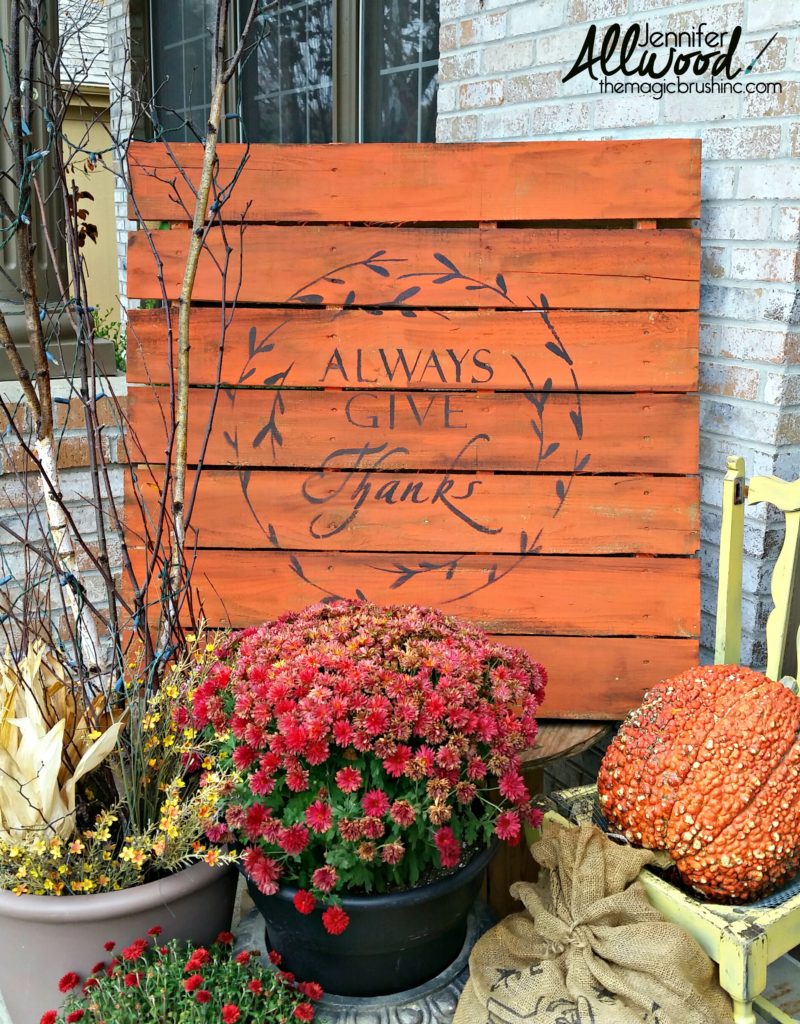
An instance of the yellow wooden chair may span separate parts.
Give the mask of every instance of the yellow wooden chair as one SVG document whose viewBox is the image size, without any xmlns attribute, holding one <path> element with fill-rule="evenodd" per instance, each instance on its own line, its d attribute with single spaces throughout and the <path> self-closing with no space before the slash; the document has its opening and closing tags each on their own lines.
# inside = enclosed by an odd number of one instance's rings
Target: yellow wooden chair
<svg viewBox="0 0 800 1024">
<path fill-rule="evenodd" d="M 755 1008 L 776 1024 L 795 1024 L 796 1020 L 764 996 L 768 966 L 800 944 L 800 876 L 771 898 L 739 908 L 699 902 L 648 869 L 640 874 L 652 904 L 668 919 L 683 926 L 719 966 L 720 983 L 733 999 L 735 1024 L 756 1024 Z M 755 477 L 746 486 L 743 458 L 730 457 L 723 485 L 715 662 L 723 665 L 740 662 L 744 511 L 745 503 L 769 502 L 786 515 L 785 539 L 770 582 L 774 606 L 766 626 L 768 677 L 778 680 L 788 639 L 790 611 L 800 536 L 800 480 L 789 482 L 773 477 Z M 596 792 L 592 786 L 558 793 L 559 802 L 570 808 L 572 818 L 589 821 L 597 812 Z M 800 666 L 800 631 L 797 632 L 798 662 Z M 800 981 L 800 964 L 796 974 Z"/>
</svg>

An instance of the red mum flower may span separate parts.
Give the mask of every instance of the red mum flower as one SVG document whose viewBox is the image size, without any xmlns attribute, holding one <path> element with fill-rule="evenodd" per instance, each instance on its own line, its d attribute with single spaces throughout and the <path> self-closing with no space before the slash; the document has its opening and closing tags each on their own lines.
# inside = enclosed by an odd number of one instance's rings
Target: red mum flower
<svg viewBox="0 0 800 1024">
<path fill-rule="evenodd" d="M 396 865 L 402 860 L 405 850 L 403 844 L 399 842 L 384 844 L 380 851 L 381 859 L 385 864 Z"/>
<path fill-rule="evenodd" d="M 161 935 L 163 931 L 163 928 L 157 925 L 152 927 L 147 931 L 147 935 L 153 937 L 157 937 Z"/>
<path fill-rule="evenodd" d="M 364 811 L 365 815 L 373 817 L 380 817 L 388 811 L 390 805 L 389 800 L 385 792 L 379 789 L 374 789 L 367 792 L 361 800 L 361 804 Z"/>
<path fill-rule="evenodd" d="M 310 1003 L 304 1002 L 295 1007 L 293 1014 L 294 1017 L 303 1022 L 309 1022 L 314 1019 L 315 1013 L 313 1006 Z"/>
<path fill-rule="evenodd" d="M 195 999 L 198 1003 L 205 1004 L 211 1001 L 212 997 L 211 992 L 205 989 L 199 989 L 195 994 Z"/>
<path fill-rule="evenodd" d="M 286 783 L 288 788 L 294 792 L 303 792 L 308 786 L 308 772 L 298 765 L 294 765 L 286 770 Z"/>
<path fill-rule="evenodd" d="M 227 1004 L 222 1007 L 221 1013 L 221 1017 L 223 1024 L 236 1024 L 240 1019 L 240 1011 L 238 1006 L 234 1004 Z"/>
<path fill-rule="evenodd" d="M 241 965 L 247 965 L 250 961 L 252 957 L 250 951 L 244 950 L 238 953 L 234 958 L 235 962 Z"/>
<path fill-rule="evenodd" d="M 56 1024 L 57 1020 L 57 1012 L 54 1010 L 48 1010 L 41 1016 L 39 1024 Z"/>
<path fill-rule="evenodd" d="M 148 943 L 143 939 L 137 939 L 129 946 L 123 949 L 123 960 L 128 961 L 135 960 L 143 956 L 144 953 L 148 947 Z"/>
<path fill-rule="evenodd" d="M 93 966 L 89 974 L 95 974 L 100 973 L 104 971 L 106 966 L 104 961 L 100 961 Z"/>
<path fill-rule="evenodd" d="M 257 752 L 247 745 L 235 747 L 232 756 L 232 760 L 236 768 L 243 771 L 250 767 L 257 758 Z"/>
<path fill-rule="evenodd" d="M 111 941 L 104 943 L 104 948 L 107 952 L 111 952 L 115 947 L 115 942 Z"/>
<path fill-rule="evenodd" d="M 332 827 L 333 819 L 332 809 L 330 805 L 321 800 L 316 800 L 306 809 L 305 818 L 308 825 L 312 830 L 318 833 L 323 833 Z"/>
<path fill-rule="evenodd" d="M 134 988 L 139 987 L 141 976 L 139 972 L 128 972 L 123 979 L 125 987 L 130 988 Z"/>
<path fill-rule="evenodd" d="M 300 992 L 308 998 L 314 1001 L 318 1001 L 323 997 L 324 993 L 322 987 L 316 982 L 301 982 L 298 987 Z"/>
<path fill-rule="evenodd" d="M 278 882 L 281 872 L 280 865 L 257 847 L 247 847 L 244 852 L 241 859 L 246 871 L 260 891 L 266 895 L 273 895 L 279 890 Z"/>
<path fill-rule="evenodd" d="M 441 864 L 445 868 L 452 868 L 457 866 L 459 862 L 461 854 L 461 847 L 452 830 L 449 826 L 445 826 L 438 829 L 434 836 L 434 840 L 438 850 Z"/>
<path fill-rule="evenodd" d="M 309 832 L 304 826 L 298 823 L 282 829 L 278 837 L 278 843 L 285 852 L 291 856 L 296 856 L 301 854 L 307 847 L 309 840 Z"/>
<path fill-rule="evenodd" d="M 79 1021 L 83 1019 L 85 1015 L 85 1011 L 82 1009 L 77 1009 L 67 1014 L 66 1021 L 70 1024 L 74 1024 Z"/>
<path fill-rule="evenodd" d="M 500 777 L 498 788 L 503 796 L 512 802 L 517 804 L 526 802 L 530 799 L 530 795 L 525 785 L 524 779 L 518 772 L 512 771 L 508 771 Z"/>
<path fill-rule="evenodd" d="M 329 865 L 325 865 L 315 870 L 312 875 L 312 884 L 317 888 L 324 892 L 330 892 L 338 882 L 338 874 L 335 868 Z"/>
<path fill-rule="evenodd" d="M 186 992 L 190 993 L 195 991 L 203 985 L 204 981 L 204 977 L 199 974 L 193 974 L 183 982 L 183 986 Z"/>
<path fill-rule="evenodd" d="M 80 979 L 76 972 L 72 971 L 67 973 L 59 980 L 58 987 L 61 992 L 64 993 L 68 992 L 78 986 Z"/>
<path fill-rule="evenodd" d="M 403 827 L 410 827 L 414 822 L 416 818 L 416 813 L 412 805 L 407 800 L 397 800 L 392 805 L 390 811 L 390 815 L 394 822 Z"/>
<path fill-rule="evenodd" d="M 412 755 L 411 748 L 401 743 L 393 753 L 386 757 L 383 761 L 383 766 L 388 775 L 395 778 L 401 777 L 404 773 Z"/>
<path fill-rule="evenodd" d="M 307 915 L 312 913 L 316 904 L 316 900 L 312 893 L 301 889 L 294 896 L 293 901 L 295 908 L 302 914 Z"/>
<path fill-rule="evenodd" d="M 519 816 L 515 810 L 508 810 L 501 813 L 496 820 L 494 831 L 500 839 L 504 840 L 513 845 L 519 842 L 521 834 L 521 824 Z"/>
<path fill-rule="evenodd" d="M 257 996 L 263 994 L 263 990 L 264 991 L 262 982 L 258 978 L 253 978 L 247 983 L 247 987 L 249 991 Z"/>
<path fill-rule="evenodd" d="M 356 769 L 351 767 L 347 767 L 337 772 L 335 778 L 336 784 L 344 793 L 351 793 L 357 791 L 362 783 L 362 778 L 361 773 Z"/>
<path fill-rule="evenodd" d="M 233 944 L 234 940 L 234 935 L 229 931 L 221 931 L 216 938 L 216 943 L 227 946 Z"/>
<path fill-rule="evenodd" d="M 281 954 L 274 950 L 270 950 L 268 953 L 268 958 L 274 966 L 280 966 L 282 959 Z"/>
<path fill-rule="evenodd" d="M 197 947 L 192 953 L 184 968 L 184 973 L 191 973 L 201 967 L 209 963 L 211 959 L 210 955 L 206 949 L 202 947 Z"/>
<path fill-rule="evenodd" d="M 86 980 L 81 990 L 85 993 L 89 991 L 95 987 L 99 987 L 99 982 L 96 978 L 92 977 Z"/>
<path fill-rule="evenodd" d="M 350 920 L 348 915 L 342 908 L 335 906 L 331 906 L 325 910 L 322 916 L 323 925 L 328 933 L 332 935 L 338 935 L 344 932 L 348 925 Z"/>
</svg>

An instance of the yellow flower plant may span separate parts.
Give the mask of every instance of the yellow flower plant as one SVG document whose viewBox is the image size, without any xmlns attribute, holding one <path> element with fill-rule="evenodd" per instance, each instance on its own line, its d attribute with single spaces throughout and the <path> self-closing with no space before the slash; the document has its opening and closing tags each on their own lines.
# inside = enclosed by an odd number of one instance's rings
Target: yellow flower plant
<svg viewBox="0 0 800 1024">
<path fill-rule="evenodd" d="M 160 877 L 201 858 L 212 864 L 235 859 L 205 845 L 204 832 L 217 815 L 217 802 L 229 782 L 193 729 L 188 711 L 190 695 L 214 662 L 215 642 L 202 633 L 189 639 L 183 652 L 174 659 L 159 690 L 150 693 L 145 673 L 134 659 L 128 666 L 129 675 L 110 709 L 100 697 L 87 707 L 75 695 L 66 667 L 56 653 L 36 644 L 16 663 L 8 653 L 0 669 L 0 886 L 20 894 L 82 894 L 126 888 Z M 98 793 L 113 794 L 113 799 L 100 799 Z"/>
</svg>

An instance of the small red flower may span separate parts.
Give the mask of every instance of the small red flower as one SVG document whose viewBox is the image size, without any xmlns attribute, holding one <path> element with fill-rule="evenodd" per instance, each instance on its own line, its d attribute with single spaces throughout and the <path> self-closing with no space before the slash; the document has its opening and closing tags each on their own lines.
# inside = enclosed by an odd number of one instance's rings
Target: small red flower
<svg viewBox="0 0 800 1024">
<path fill-rule="evenodd" d="M 402 827 L 410 827 L 416 819 L 416 813 L 412 805 L 407 800 L 396 800 L 392 805 L 390 809 L 390 815 L 394 822 Z"/>
<path fill-rule="evenodd" d="M 184 968 L 184 973 L 191 973 L 210 962 L 211 958 L 207 950 L 202 947 L 197 947 L 192 953 Z"/>
<path fill-rule="evenodd" d="M 100 961 L 95 964 L 91 969 L 90 974 L 95 974 L 100 973 L 104 971 L 106 966 L 104 961 Z"/>
<path fill-rule="evenodd" d="M 56 1024 L 57 1020 L 57 1012 L 54 1010 L 48 1010 L 41 1016 L 39 1024 Z"/>
<path fill-rule="evenodd" d="M 434 841 L 437 847 L 442 867 L 447 868 L 452 868 L 458 865 L 461 855 L 461 847 L 452 830 L 449 826 L 443 826 L 437 830 L 434 836 Z"/>
<path fill-rule="evenodd" d="M 303 1022 L 309 1022 L 313 1020 L 315 1013 L 313 1006 L 309 1003 L 305 1002 L 299 1004 L 294 1010 L 293 1015 L 295 1018 Z"/>
<path fill-rule="evenodd" d="M 341 908 L 336 906 L 331 906 L 325 910 L 322 916 L 323 925 L 328 933 L 332 935 L 338 935 L 344 932 L 349 924 L 349 917 L 345 911 Z"/>
<path fill-rule="evenodd" d="M 501 813 L 496 820 L 494 830 L 498 837 L 512 845 L 516 845 L 519 841 L 521 837 L 521 824 L 519 816 L 516 811 L 508 810 Z"/>
<path fill-rule="evenodd" d="M 250 962 L 251 958 L 251 954 L 248 950 L 243 950 L 237 954 L 234 958 L 235 962 L 241 965 L 246 965 Z"/>
<path fill-rule="evenodd" d="M 139 972 L 130 972 L 124 975 L 124 985 L 128 988 L 134 988 L 139 987 L 141 976 Z"/>
<path fill-rule="evenodd" d="M 293 901 L 295 908 L 302 914 L 311 914 L 316 904 L 316 899 L 310 892 L 300 889 L 294 896 Z"/>
<path fill-rule="evenodd" d="M 356 769 L 349 766 L 338 771 L 335 776 L 335 780 L 338 787 L 345 793 L 351 793 L 356 791 L 362 785 L 362 778 L 361 773 Z"/>
<path fill-rule="evenodd" d="M 79 1021 L 83 1019 L 85 1015 L 85 1011 L 82 1009 L 77 1009 L 67 1014 L 66 1021 L 70 1024 L 74 1024 Z"/>
<path fill-rule="evenodd" d="M 104 948 L 107 952 L 111 952 L 115 947 L 115 942 L 111 941 L 104 943 Z"/>
<path fill-rule="evenodd" d="M 193 974 L 183 982 L 184 990 L 188 993 L 194 992 L 203 985 L 204 979 L 202 975 L 198 974 Z"/>
<path fill-rule="evenodd" d="M 222 931 L 217 935 L 216 942 L 221 945 L 232 945 L 234 941 L 234 936 L 231 932 L 227 931 Z"/>
<path fill-rule="evenodd" d="M 390 803 L 385 791 L 378 789 L 374 789 L 367 792 L 361 800 L 361 804 L 364 811 L 365 815 L 373 817 L 382 817 L 389 809 Z"/>
<path fill-rule="evenodd" d="M 123 949 L 123 960 L 128 961 L 135 960 L 143 956 L 144 953 L 148 947 L 148 944 L 145 939 L 136 939 L 131 945 Z"/>
<path fill-rule="evenodd" d="M 60 979 L 58 984 L 59 990 L 63 993 L 69 992 L 79 984 L 80 978 L 76 972 L 72 971 L 67 973 Z"/>
<path fill-rule="evenodd" d="M 268 953 L 268 958 L 274 966 L 280 966 L 282 959 L 281 954 L 274 950 L 270 950 Z"/>
<path fill-rule="evenodd" d="M 331 891 L 338 882 L 338 874 L 335 869 L 329 865 L 325 865 L 315 870 L 312 875 L 312 884 L 317 888 L 326 893 Z"/>
<path fill-rule="evenodd" d="M 163 931 L 163 927 L 157 925 L 152 927 L 147 931 L 147 935 L 153 937 L 157 937 L 161 935 Z"/>
<path fill-rule="evenodd" d="M 241 860 L 246 870 L 259 890 L 266 895 L 274 895 L 278 890 L 278 882 L 281 872 L 280 865 L 257 847 L 247 847 L 242 855 Z"/>
<path fill-rule="evenodd" d="M 278 840 L 279 844 L 283 850 L 291 856 L 296 856 L 301 854 L 307 847 L 309 840 L 309 833 L 305 826 L 298 823 L 282 829 L 279 835 Z"/>
<path fill-rule="evenodd" d="M 99 981 L 93 977 L 89 977 L 84 983 L 81 990 L 85 993 L 91 990 L 92 988 L 99 987 Z"/>
<path fill-rule="evenodd" d="M 263 985 L 261 981 L 257 978 L 253 978 L 247 983 L 247 987 L 250 992 L 256 995 L 261 995 L 263 992 Z"/>
<path fill-rule="evenodd" d="M 301 982 L 298 987 L 301 993 L 313 1001 L 318 1001 L 323 997 L 324 993 L 322 987 L 316 982 Z"/>
<path fill-rule="evenodd" d="M 330 829 L 333 822 L 333 818 L 331 806 L 321 800 L 316 800 L 307 808 L 305 816 L 308 826 L 314 831 L 318 833 L 323 833 Z"/>
<path fill-rule="evenodd" d="M 212 998 L 211 992 L 205 989 L 199 989 L 195 994 L 195 1000 L 199 1003 L 204 1004 L 210 1002 Z"/>
<path fill-rule="evenodd" d="M 223 1024 L 236 1024 L 240 1019 L 240 1011 L 238 1006 L 234 1004 L 227 1004 L 223 1006 L 221 1011 Z"/>
</svg>

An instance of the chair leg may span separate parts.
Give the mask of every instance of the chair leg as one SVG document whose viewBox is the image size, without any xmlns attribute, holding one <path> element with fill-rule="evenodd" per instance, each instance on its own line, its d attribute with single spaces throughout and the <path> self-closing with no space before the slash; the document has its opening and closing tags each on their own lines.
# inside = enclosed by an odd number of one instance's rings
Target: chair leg
<svg viewBox="0 0 800 1024">
<path fill-rule="evenodd" d="M 721 985 L 733 1000 L 733 1019 L 736 1024 L 758 1024 L 752 1001 L 763 992 L 767 984 L 767 935 L 758 925 L 744 917 L 728 926 L 720 937 L 719 956 L 719 979 Z"/>
<path fill-rule="evenodd" d="M 733 1016 L 734 1024 L 757 1024 L 757 1018 L 755 1014 L 752 1001 L 744 1002 L 733 997 Z"/>
</svg>

